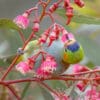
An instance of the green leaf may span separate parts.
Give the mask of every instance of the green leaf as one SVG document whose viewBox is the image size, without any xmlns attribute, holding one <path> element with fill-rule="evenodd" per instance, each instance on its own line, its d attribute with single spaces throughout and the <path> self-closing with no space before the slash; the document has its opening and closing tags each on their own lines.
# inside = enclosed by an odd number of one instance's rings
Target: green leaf
<svg viewBox="0 0 100 100">
<path fill-rule="evenodd" d="M 8 67 L 10 63 L 8 61 L 4 61 L 7 59 L 1 59 L 0 57 L 0 67 L 6 68 L 7 65 Z"/>
<path fill-rule="evenodd" d="M 10 29 L 19 30 L 20 28 L 10 19 L 0 19 L 0 28 L 5 28 Z"/>
<path fill-rule="evenodd" d="M 41 91 L 44 98 L 44 100 L 54 100 L 50 93 L 48 92 L 50 91 L 48 91 L 44 88 L 40 86 Z"/>
<path fill-rule="evenodd" d="M 65 90 L 66 88 L 66 84 L 62 81 L 57 80 L 54 80 L 50 81 L 50 82 L 49 86 L 50 84 L 53 88 L 54 89 L 58 89 Z"/>
<path fill-rule="evenodd" d="M 0 29 L 0 59 L 5 59 L 10 57 L 16 54 L 18 48 L 22 46 L 22 40 L 21 40 L 19 35 L 17 31 L 16 30 L 8 29 Z"/>
<path fill-rule="evenodd" d="M 100 65 L 100 33 L 99 35 L 100 31 L 100 25 L 83 25 L 79 28 L 78 28 L 76 32 L 74 33 L 76 33 L 76 37 L 79 42 L 80 42 L 83 47 L 84 51 L 85 49 L 85 54 L 88 59 L 86 60 L 89 61 L 84 64 L 88 63 L 86 64 L 89 65 L 92 69 L 94 65 Z"/>
<path fill-rule="evenodd" d="M 28 82 L 25 86 L 25 87 L 22 92 L 21 96 L 21 100 L 25 97 L 26 93 L 29 88 L 31 84 L 31 82 Z"/>
<path fill-rule="evenodd" d="M 83 47 L 85 52 L 86 57 L 88 57 L 89 61 L 91 61 L 96 65 L 100 65 L 100 46 L 94 41 L 89 37 L 86 35 L 77 35 L 78 40 L 79 40 Z"/>
<path fill-rule="evenodd" d="M 84 15 L 77 14 L 76 16 L 76 13 L 72 19 L 73 22 L 81 23 L 88 24 L 93 24 L 100 25 L 100 18 L 92 17 Z"/>
<path fill-rule="evenodd" d="M 75 13 L 72 19 L 72 22 L 80 23 L 87 24 L 93 24 L 100 25 L 100 18 L 93 17 L 85 15 L 77 14 Z M 65 11 L 61 9 L 59 10 L 58 10 L 55 12 L 64 18 L 67 19 L 66 14 L 65 16 Z"/>
</svg>

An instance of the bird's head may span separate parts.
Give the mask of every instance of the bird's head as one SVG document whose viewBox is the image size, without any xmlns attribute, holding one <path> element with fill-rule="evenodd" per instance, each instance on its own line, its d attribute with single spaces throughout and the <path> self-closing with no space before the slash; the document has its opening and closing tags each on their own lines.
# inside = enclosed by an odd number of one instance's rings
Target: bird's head
<svg viewBox="0 0 100 100">
<path fill-rule="evenodd" d="M 65 35 L 66 39 L 65 43 L 64 44 L 65 47 L 75 43 L 76 41 L 76 40 L 73 34 L 71 33 L 69 33 Z"/>
<path fill-rule="evenodd" d="M 77 41 L 74 39 L 70 39 L 72 40 L 67 40 L 64 45 L 66 47 L 75 43 Z"/>
</svg>

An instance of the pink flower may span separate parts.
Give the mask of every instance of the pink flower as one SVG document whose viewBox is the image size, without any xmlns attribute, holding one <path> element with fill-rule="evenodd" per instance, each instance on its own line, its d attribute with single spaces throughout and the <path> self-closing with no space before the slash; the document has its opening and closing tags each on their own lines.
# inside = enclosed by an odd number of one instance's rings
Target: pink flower
<svg viewBox="0 0 100 100">
<path fill-rule="evenodd" d="M 76 73 L 87 71 L 89 71 L 89 69 L 85 66 L 83 66 L 79 64 L 75 64 L 73 67 L 73 72 Z"/>
<path fill-rule="evenodd" d="M 51 76 L 51 74 L 55 71 L 57 66 L 56 61 L 52 58 L 50 57 L 52 56 L 47 56 L 45 61 L 43 61 L 43 62 L 40 67 L 39 67 L 37 71 L 37 75 L 38 77 L 42 77 L 46 78 Z"/>
<path fill-rule="evenodd" d="M 32 70 L 32 66 L 28 64 L 29 63 L 22 61 L 24 62 L 20 62 L 20 63 L 16 65 L 16 69 L 23 74 L 24 74 L 24 75 Z"/>
<path fill-rule="evenodd" d="M 76 86 L 77 86 L 77 88 L 81 91 L 83 91 L 84 90 L 86 85 L 83 81 L 79 81 Z"/>
<path fill-rule="evenodd" d="M 25 29 L 27 28 L 29 24 L 29 20 L 27 15 L 25 14 L 21 15 L 19 15 L 13 20 L 20 28 Z"/>
<path fill-rule="evenodd" d="M 38 22 L 34 23 L 34 24 L 33 28 L 34 32 L 38 32 L 39 31 L 39 27 L 40 27 Z"/>
<path fill-rule="evenodd" d="M 91 97 L 91 100 L 100 100 L 100 92 L 96 91 L 96 89 L 91 89 L 93 90 L 89 90 L 86 92 L 85 99 L 86 100 L 90 100 Z"/>
<path fill-rule="evenodd" d="M 47 78 L 51 77 L 51 73 L 44 70 L 40 67 L 37 71 L 37 77 L 42 78 Z"/>
</svg>

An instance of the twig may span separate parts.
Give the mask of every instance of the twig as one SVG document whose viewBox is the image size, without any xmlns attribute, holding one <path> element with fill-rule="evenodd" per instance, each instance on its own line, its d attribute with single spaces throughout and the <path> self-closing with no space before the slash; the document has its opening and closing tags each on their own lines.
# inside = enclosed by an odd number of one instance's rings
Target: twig
<svg viewBox="0 0 100 100">
<path fill-rule="evenodd" d="M 7 85 L 8 88 L 13 94 L 17 99 L 18 100 L 22 100 L 20 98 L 10 85 Z"/>
</svg>

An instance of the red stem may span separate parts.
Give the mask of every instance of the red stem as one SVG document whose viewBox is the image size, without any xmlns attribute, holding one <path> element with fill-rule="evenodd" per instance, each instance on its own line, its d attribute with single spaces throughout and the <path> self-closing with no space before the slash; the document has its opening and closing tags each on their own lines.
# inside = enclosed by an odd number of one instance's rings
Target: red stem
<svg viewBox="0 0 100 100">
<path fill-rule="evenodd" d="M 46 0 L 48 1 L 44 3 L 42 0 L 39 0 L 41 3 L 43 9 L 41 15 L 39 19 L 40 19 L 40 22 L 42 20 L 45 15 L 46 11 L 46 7 L 47 7 L 51 0 Z"/>
<path fill-rule="evenodd" d="M 9 89 L 17 99 L 18 100 L 22 100 L 20 98 L 14 90 L 10 85 L 7 86 Z"/>
<path fill-rule="evenodd" d="M 71 76 L 82 75 L 91 73 L 100 72 L 100 70 L 96 69 L 98 70 L 93 70 L 82 72 L 71 74 L 64 74 L 60 76 Z"/>
<path fill-rule="evenodd" d="M 3 81 L 11 70 L 20 56 L 18 55 L 16 55 L 16 56 L 12 62 L 11 64 L 3 75 L 1 79 Z"/>
<path fill-rule="evenodd" d="M 44 13 L 49 16 L 52 21 L 53 25 L 55 21 L 54 20 L 53 15 L 52 17 L 51 13 L 47 12 Z"/>
<path fill-rule="evenodd" d="M 71 77 L 73 78 L 69 77 L 71 78 L 65 77 L 67 78 L 59 76 L 58 77 L 54 77 L 45 79 L 31 78 L 21 79 L 16 80 L 12 80 L 4 81 L 5 82 L 0 81 L 0 84 L 11 84 L 25 82 L 36 81 L 41 80 L 39 81 L 52 80 L 61 80 L 66 81 L 71 80 L 80 81 L 78 80 L 87 81 L 96 80 L 100 80 L 100 77 L 92 78 L 85 78 L 81 77 L 79 78 L 75 78 Z"/>
<path fill-rule="evenodd" d="M 5 83 L 7 82 L 0 81 L 0 84 L 3 85 L 9 89 L 17 99 L 18 100 L 22 100 L 20 98 L 15 91 L 10 85 L 10 84 Z"/>
<path fill-rule="evenodd" d="M 20 36 L 23 42 L 24 44 L 25 42 L 25 38 L 22 32 L 20 31 L 22 30 L 18 30 Z"/>
<path fill-rule="evenodd" d="M 50 91 L 52 92 L 50 93 L 54 93 L 57 97 L 59 96 L 56 91 L 55 91 L 46 84 L 43 82 L 39 82 L 39 83 Z"/>
<path fill-rule="evenodd" d="M 10 80 L 3 82 L 5 83 L 0 82 L 0 84 L 4 84 L 4 83 L 8 84 L 21 83 L 26 82 L 37 81 L 37 79 L 33 78 L 35 79 L 27 78 L 25 79 L 13 80 L 8 81 Z"/>
<path fill-rule="evenodd" d="M 38 7 L 37 6 L 29 9 L 30 9 L 26 10 L 26 13 L 28 13 L 30 15 L 32 13 L 32 11 L 34 11 L 34 10 L 38 10 Z M 37 4 L 38 5 L 38 4 Z"/>
</svg>

